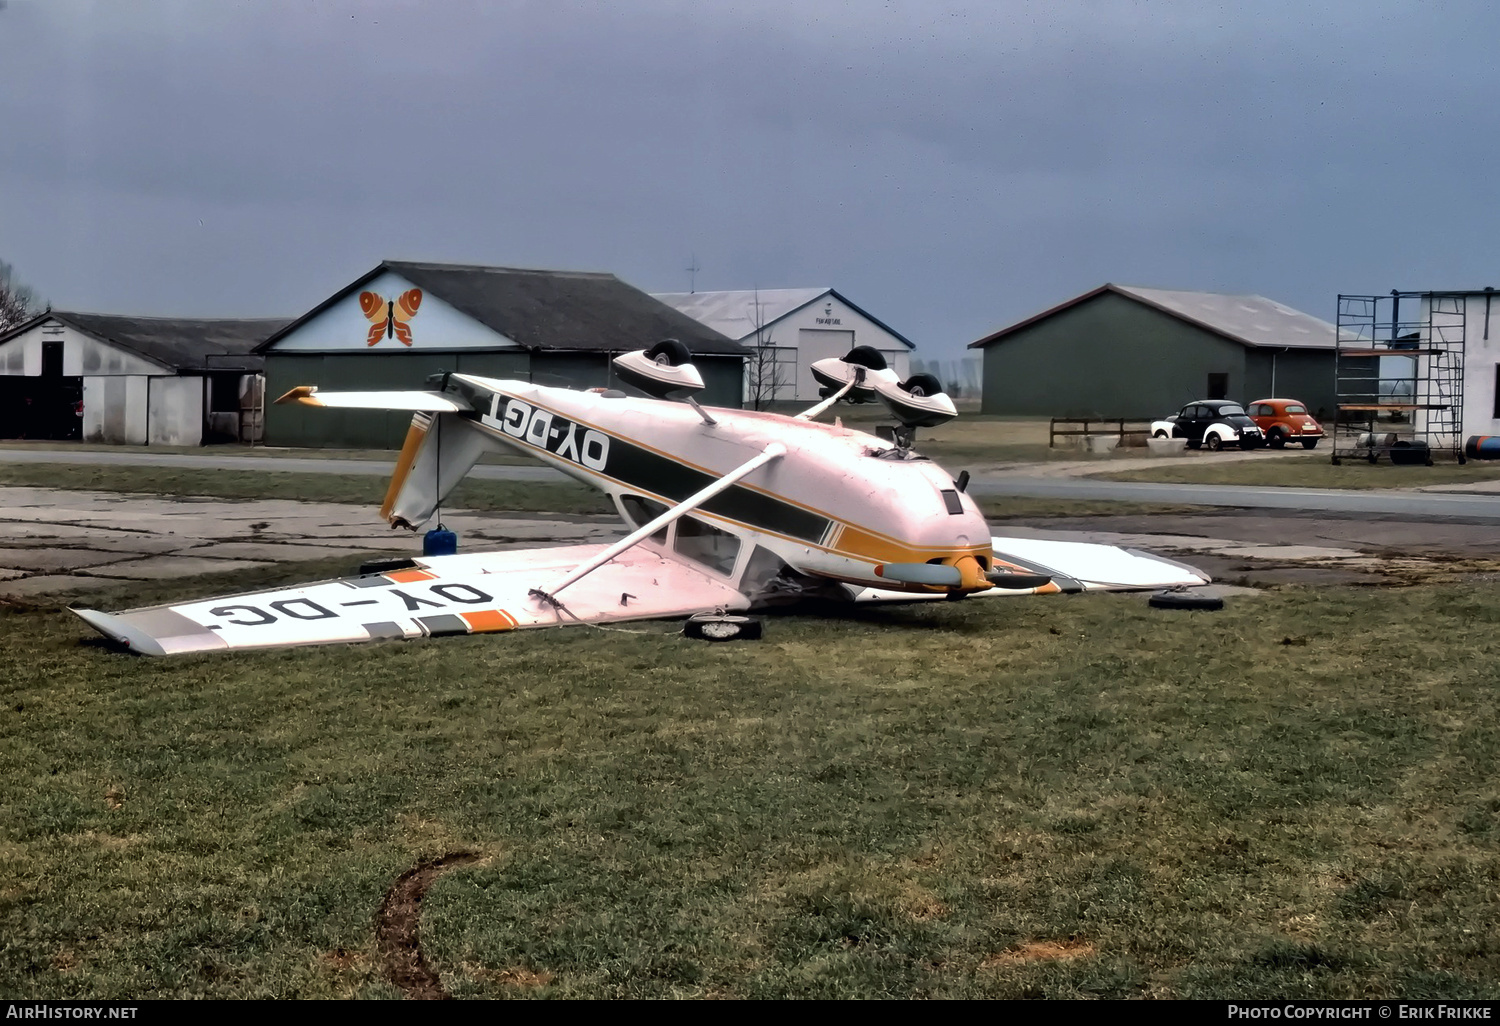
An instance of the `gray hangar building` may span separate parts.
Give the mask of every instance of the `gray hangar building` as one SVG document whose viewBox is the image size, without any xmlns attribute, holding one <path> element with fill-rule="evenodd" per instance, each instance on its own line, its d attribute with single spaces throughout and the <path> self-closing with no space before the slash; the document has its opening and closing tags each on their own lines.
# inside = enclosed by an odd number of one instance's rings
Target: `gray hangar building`
<svg viewBox="0 0 1500 1026">
<path fill-rule="evenodd" d="M 110 315 L 49 310 L 0 334 L 0 438 L 65 439 L 117 444 L 192 445 L 234 441 L 253 442 L 261 438 L 261 357 L 252 353 L 257 344 L 288 323 L 287 319 L 191 319 Z"/>
<path fill-rule="evenodd" d="M 276 405 L 274 399 L 297 386 L 314 385 L 326 391 L 425 389 L 427 376 L 447 371 L 524 380 L 540 385 L 579 388 L 618 386 L 610 361 L 614 356 L 674 337 L 688 346 L 707 387 L 697 398 L 706 405 L 740 407 L 746 350 L 729 338 L 609 274 L 415 262 L 385 261 L 261 343 L 256 351 L 265 358 L 267 384 L 266 443 L 277 446 L 397 448 L 401 445 L 411 419 L 411 413 L 310 408 L 299 404 Z"/>
<path fill-rule="evenodd" d="M 1335 325 L 1263 297 L 1129 287 L 1109 283 L 969 344 L 983 353 L 983 413 L 993 415 L 1153 418 L 1163 416 L 1196 399 L 1230 399 L 1245 402 L 1274 397 L 1300 399 L 1321 418 L 1334 410 Z"/>
</svg>

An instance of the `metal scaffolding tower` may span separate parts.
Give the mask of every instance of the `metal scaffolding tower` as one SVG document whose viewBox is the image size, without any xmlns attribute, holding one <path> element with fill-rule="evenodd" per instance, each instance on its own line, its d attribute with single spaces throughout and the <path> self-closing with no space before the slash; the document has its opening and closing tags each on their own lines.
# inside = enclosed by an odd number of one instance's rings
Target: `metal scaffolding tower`
<svg viewBox="0 0 1500 1026">
<path fill-rule="evenodd" d="M 1465 463 L 1461 437 L 1462 425 L 1466 303 L 1463 293 L 1393 291 L 1387 296 L 1340 295 L 1335 350 L 1335 389 L 1337 408 L 1331 460 L 1336 465 L 1344 458 L 1363 458 L 1375 463 L 1385 454 L 1395 462 L 1432 462 L 1435 454 L 1451 455 L 1458 463 Z"/>
</svg>

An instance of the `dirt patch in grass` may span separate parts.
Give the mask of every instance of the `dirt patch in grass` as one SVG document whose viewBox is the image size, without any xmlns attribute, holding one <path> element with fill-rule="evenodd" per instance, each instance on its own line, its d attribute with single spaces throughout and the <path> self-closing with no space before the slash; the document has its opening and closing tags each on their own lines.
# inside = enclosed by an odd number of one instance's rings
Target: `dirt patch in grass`
<svg viewBox="0 0 1500 1026">
<path fill-rule="evenodd" d="M 481 856 L 472 852 L 456 852 L 419 864 L 401 875 L 386 895 L 377 917 L 377 943 L 386 977 L 409 998 L 429 1000 L 443 1000 L 449 997 L 435 972 L 425 959 L 420 942 L 420 910 L 422 900 L 433 881 L 445 870 L 478 861 Z"/>
<path fill-rule="evenodd" d="M 553 974 L 543 971 L 539 972 L 523 966 L 518 966 L 501 970 L 497 970 L 466 963 L 463 968 L 467 974 L 477 979 L 520 989 L 534 989 L 546 986 L 555 978 Z"/>
<path fill-rule="evenodd" d="M 987 956 L 980 964 L 980 969 L 1002 967 L 1049 961 L 1069 961 L 1092 956 L 1097 953 L 1093 944 L 1082 938 L 1071 938 L 1059 940 L 1040 940 L 1023 943 L 1005 951 Z"/>
</svg>

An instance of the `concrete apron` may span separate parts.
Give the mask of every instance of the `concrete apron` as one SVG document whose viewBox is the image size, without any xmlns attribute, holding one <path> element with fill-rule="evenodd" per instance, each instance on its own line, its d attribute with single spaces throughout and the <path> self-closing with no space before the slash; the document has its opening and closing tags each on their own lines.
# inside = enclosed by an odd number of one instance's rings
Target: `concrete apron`
<svg viewBox="0 0 1500 1026">
<path fill-rule="evenodd" d="M 349 554 L 349 574 L 358 570 L 358 553 L 383 553 L 394 557 L 420 555 L 422 535 L 389 529 L 368 506 L 271 500 L 244 501 L 182 498 L 0 486 L 0 598 L 22 598 L 96 589 L 131 580 L 149 580 L 235 570 Z M 605 541 L 620 534 L 618 519 L 610 517 L 549 517 L 457 511 L 443 514 L 444 525 L 458 533 L 463 550 L 486 550 Z"/>
</svg>

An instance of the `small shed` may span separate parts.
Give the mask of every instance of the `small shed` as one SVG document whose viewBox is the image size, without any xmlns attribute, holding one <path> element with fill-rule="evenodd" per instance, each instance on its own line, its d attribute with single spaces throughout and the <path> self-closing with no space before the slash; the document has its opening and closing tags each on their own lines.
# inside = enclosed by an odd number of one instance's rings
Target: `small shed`
<svg viewBox="0 0 1500 1026">
<path fill-rule="evenodd" d="M 268 392 L 272 399 L 299 385 L 315 385 L 324 390 L 424 389 L 427 377 L 445 371 L 524 380 L 538 384 L 580 388 L 617 386 L 611 358 L 673 337 L 688 345 L 707 386 L 699 398 L 705 405 L 740 406 L 745 350 L 734 341 L 607 273 L 563 271 L 386 260 L 265 340 L 257 351 L 265 357 Z M 360 410 L 319 410 L 273 403 L 267 410 L 266 441 L 282 446 L 399 448 L 410 422 L 411 414 Z"/>
<path fill-rule="evenodd" d="M 745 402 L 758 407 L 766 402 L 817 401 L 819 386 L 809 371 L 812 363 L 830 357 L 841 357 L 856 345 L 878 349 L 902 381 L 910 375 L 910 354 L 915 344 L 832 288 L 812 288 L 653 294 L 656 298 L 751 350 L 746 363 Z"/>
<path fill-rule="evenodd" d="M 984 414 L 1034 416 L 1160 417 L 1195 399 L 1231 399 L 1244 403 L 1271 397 L 1298 398 L 1322 416 L 1334 411 L 1335 325 L 1261 296 L 1156 289 L 1107 284 L 970 343 L 970 348 L 983 350 L 984 372 L 982 407 Z"/>
<path fill-rule="evenodd" d="M 262 359 L 253 352 L 256 345 L 287 323 L 287 319 L 193 319 L 123 316 L 50 310 L 0 335 L 0 437 L 89 441 L 122 444 L 196 445 L 222 441 L 257 442 L 261 433 Z"/>
</svg>

